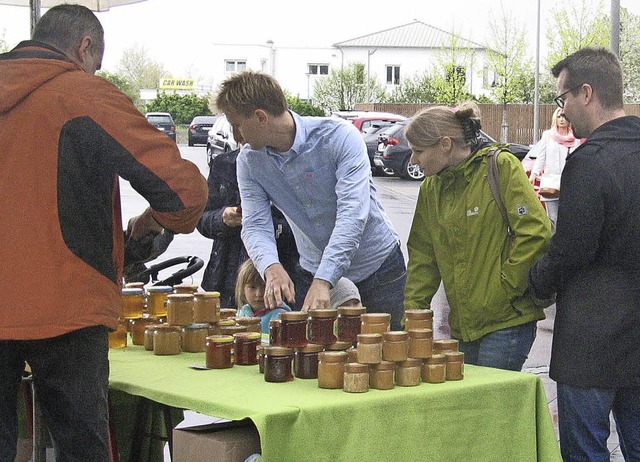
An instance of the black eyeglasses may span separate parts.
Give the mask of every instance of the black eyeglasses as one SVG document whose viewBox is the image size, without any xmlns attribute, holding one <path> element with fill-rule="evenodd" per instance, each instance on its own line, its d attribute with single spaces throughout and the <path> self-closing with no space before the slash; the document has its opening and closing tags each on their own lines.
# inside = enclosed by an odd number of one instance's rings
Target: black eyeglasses
<svg viewBox="0 0 640 462">
<path fill-rule="evenodd" d="M 554 100 L 556 103 L 560 108 L 564 108 L 565 100 L 564 101 L 564 96 L 582 87 L 585 84 L 580 84 L 568 90 L 555 98 Z"/>
</svg>

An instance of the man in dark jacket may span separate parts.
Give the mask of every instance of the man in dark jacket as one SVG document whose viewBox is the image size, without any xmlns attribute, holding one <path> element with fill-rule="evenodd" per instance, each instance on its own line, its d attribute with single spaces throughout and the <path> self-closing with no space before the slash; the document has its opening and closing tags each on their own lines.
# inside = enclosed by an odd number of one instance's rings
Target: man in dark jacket
<svg viewBox="0 0 640 462">
<path fill-rule="evenodd" d="M 104 34 L 100 22 L 90 10 L 78 5 L 60 5 L 49 9 L 36 25 L 31 41 L 22 42 L 13 50 L 0 56 L 0 159 L 0 249 L 2 296 L 0 307 L 0 462 L 13 462 L 16 456 L 18 387 L 27 362 L 30 367 L 33 381 L 58 460 L 101 462 L 109 461 L 109 444 L 107 400 L 109 371 L 108 352 L 108 330 L 116 328 L 121 305 L 124 246 L 118 176 L 127 180 L 151 205 L 145 212 L 130 220 L 126 236 L 139 241 L 166 230 L 184 234 L 193 231 L 206 203 L 206 182 L 194 164 L 182 159 L 176 144 L 148 123 L 127 97 L 109 82 L 93 74 L 100 68 L 104 50 Z M 37 136 L 26 136 L 36 124 Z"/>
<path fill-rule="evenodd" d="M 549 376 L 557 382 L 560 442 L 563 459 L 567 461 L 610 461 L 607 446 L 610 411 L 615 417 L 624 460 L 640 460 L 640 117 L 624 116 L 622 72 L 616 55 L 603 48 L 585 48 L 568 56 L 553 67 L 552 72 L 558 79 L 556 101 L 572 122 L 576 137 L 587 137 L 586 141 L 568 157 L 562 176 L 557 231 L 551 241 L 549 251 L 530 270 L 530 290 L 540 298 L 547 298 L 557 291 L 557 306 Z"/>
</svg>

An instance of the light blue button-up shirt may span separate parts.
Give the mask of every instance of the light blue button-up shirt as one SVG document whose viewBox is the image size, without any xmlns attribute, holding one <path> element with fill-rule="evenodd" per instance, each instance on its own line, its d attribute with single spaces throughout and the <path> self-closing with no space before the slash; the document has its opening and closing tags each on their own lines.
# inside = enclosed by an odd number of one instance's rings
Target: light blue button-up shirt
<svg viewBox="0 0 640 462">
<path fill-rule="evenodd" d="M 301 117 L 292 112 L 296 128 L 295 140 L 289 151 L 280 153 L 268 147 L 256 151 L 246 144 L 237 158 L 237 173 L 241 196 L 243 217 L 242 238 L 249 254 L 258 270 L 263 276 L 266 268 L 278 261 L 270 208 L 271 202 L 282 211 L 292 228 L 300 255 L 300 263 L 303 268 L 334 286 L 342 275 L 357 283 L 364 280 L 377 270 L 397 244 L 399 238 L 377 198 L 371 175 L 370 165 L 362 136 L 353 125 L 340 119 L 309 117 Z"/>
</svg>

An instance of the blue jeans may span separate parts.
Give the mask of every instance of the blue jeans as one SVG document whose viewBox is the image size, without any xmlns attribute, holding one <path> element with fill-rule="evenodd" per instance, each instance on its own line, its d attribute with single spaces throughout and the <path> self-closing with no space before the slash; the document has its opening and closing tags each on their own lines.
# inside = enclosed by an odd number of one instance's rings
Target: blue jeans
<svg viewBox="0 0 640 462">
<path fill-rule="evenodd" d="M 640 461 L 640 387 L 611 389 L 574 387 L 563 383 L 557 383 L 558 412 L 561 453 L 564 461 L 579 462 L 610 462 L 610 455 L 607 445 L 610 429 L 609 415 L 612 411 L 616 423 L 621 449 L 626 462 Z"/>
<path fill-rule="evenodd" d="M 492 332 L 475 341 L 467 342 L 459 341 L 459 350 L 465 353 L 465 363 L 508 370 L 520 371 L 527 358 L 536 336 L 537 328 L 537 321 L 533 321 L 521 325 Z"/>
<path fill-rule="evenodd" d="M 391 330 L 402 330 L 401 323 L 404 312 L 404 290 L 406 279 L 406 267 L 401 249 L 398 244 L 376 271 L 364 280 L 355 283 L 359 291 L 362 305 L 366 307 L 368 313 L 391 313 Z M 296 294 L 296 309 L 300 309 L 305 296 L 313 280 L 313 274 L 298 267 Z"/>
<path fill-rule="evenodd" d="M 43 417 L 52 439 L 57 461 L 107 462 L 109 458 L 108 407 L 107 401 L 109 373 L 107 327 L 95 326 L 77 330 L 54 338 L 35 340 L 0 340 L 0 462 L 13 462 L 16 454 L 17 432 L 17 395 L 26 360 L 31 367 L 34 385 L 42 411 Z"/>
</svg>

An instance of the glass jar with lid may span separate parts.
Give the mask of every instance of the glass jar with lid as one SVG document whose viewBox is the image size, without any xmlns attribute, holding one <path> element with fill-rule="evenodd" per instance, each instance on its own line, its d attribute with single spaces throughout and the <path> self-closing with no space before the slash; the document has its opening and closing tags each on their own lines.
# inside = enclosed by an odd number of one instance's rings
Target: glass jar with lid
<svg viewBox="0 0 640 462">
<path fill-rule="evenodd" d="M 318 353 L 318 384 L 319 388 L 332 389 L 339 389 L 343 388 L 344 382 L 344 366 L 347 360 L 347 354 L 343 351 L 324 351 Z"/>
<path fill-rule="evenodd" d="M 434 383 L 443 383 L 446 379 L 446 358 L 444 354 L 434 354 L 429 358 L 425 359 L 422 366 L 421 374 L 423 382 Z"/>
<path fill-rule="evenodd" d="M 177 294 L 188 294 L 192 295 L 196 293 L 198 291 L 199 287 L 197 284 L 181 283 L 173 286 L 173 292 Z"/>
<path fill-rule="evenodd" d="M 236 317 L 235 322 L 239 325 L 247 327 L 247 332 L 252 332 L 261 333 L 261 318 L 257 317 Z"/>
<path fill-rule="evenodd" d="M 383 338 L 382 334 L 375 333 L 373 334 L 359 334 L 358 337 L 357 350 L 358 362 L 364 364 L 376 364 L 382 362 L 382 344 Z"/>
<path fill-rule="evenodd" d="M 171 294 L 174 289 L 170 286 L 152 286 L 147 288 L 147 310 L 150 316 L 155 318 L 167 316 L 166 303 L 167 295 Z"/>
<path fill-rule="evenodd" d="M 234 339 L 232 336 L 222 335 L 213 335 L 206 337 L 205 343 L 206 359 L 206 367 L 210 369 L 220 369 L 231 368 L 233 365 L 232 354 L 232 350 Z"/>
<path fill-rule="evenodd" d="M 153 351 L 155 355 L 176 355 L 180 353 L 181 349 L 181 330 L 179 326 L 165 325 L 158 325 L 155 330 L 153 336 Z"/>
<path fill-rule="evenodd" d="M 236 324 L 234 319 L 220 319 L 219 321 L 209 324 L 209 335 L 222 335 L 221 331 L 223 327 L 235 326 Z"/>
<path fill-rule="evenodd" d="M 337 317 L 337 311 L 333 309 L 315 309 L 308 312 L 307 337 L 308 342 L 314 344 L 327 345 L 335 343 L 338 340 L 334 332 L 334 328 Z"/>
<path fill-rule="evenodd" d="M 366 313 L 361 315 L 361 334 L 374 334 L 376 333 L 381 334 L 389 330 L 390 324 L 391 315 L 387 313 Z"/>
<path fill-rule="evenodd" d="M 282 312 L 278 315 L 281 321 L 281 340 L 283 346 L 291 348 L 299 348 L 307 345 L 308 341 L 306 336 L 308 315 L 306 312 L 292 311 L 290 312 Z"/>
<path fill-rule="evenodd" d="M 269 346 L 265 348 L 265 357 L 264 378 L 266 382 L 285 382 L 293 380 L 292 367 L 293 349 L 284 347 Z"/>
<path fill-rule="evenodd" d="M 421 382 L 421 374 L 422 360 L 415 358 L 409 358 L 404 361 L 396 364 L 395 379 L 397 385 L 402 386 L 418 386 Z"/>
<path fill-rule="evenodd" d="M 405 310 L 404 315 L 404 330 L 408 331 L 415 329 L 433 329 L 433 311 L 429 309 L 411 309 L 409 310 Z"/>
<path fill-rule="evenodd" d="M 121 299 L 122 307 L 121 311 L 122 315 L 121 317 L 125 319 L 133 319 L 142 317 L 144 309 L 144 290 L 140 288 L 123 288 L 121 291 Z"/>
<path fill-rule="evenodd" d="M 124 319 L 119 318 L 117 322 L 117 328 L 113 331 L 109 331 L 108 336 L 108 344 L 109 348 L 116 348 L 114 349 L 125 348 L 127 345 L 127 325 L 128 321 Z"/>
<path fill-rule="evenodd" d="M 156 327 L 163 324 L 157 323 L 151 323 L 145 326 L 144 335 L 144 347 L 146 351 L 153 351 L 153 343 L 154 335 Z"/>
<path fill-rule="evenodd" d="M 281 319 L 271 319 L 269 322 L 269 344 L 272 346 L 282 346 L 281 329 Z"/>
<path fill-rule="evenodd" d="M 219 311 L 220 319 L 223 320 L 232 318 L 236 318 L 235 317 L 237 313 L 237 309 L 231 308 L 220 308 L 220 313 Z"/>
<path fill-rule="evenodd" d="M 393 389 L 395 384 L 394 380 L 394 376 L 396 365 L 394 362 L 384 360 L 379 363 L 370 366 L 370 388 L 381 390 L 386 390 Z"/>
<path fill-rule="evenodd" d="M 323 349 L 323 345 L 309 344 L 303 347 L 294 350 L 294 373 L 295 377 L 303 379 L 314 379 L 318 378 L 318 355 Z"/>
<path fill-rule="evenodd" d="M 177 294 L 171 294 L 167 295 L 167 301 L 166 305 L 167 313 L 167 324 L 172 325 L 181 326 L 191 324 L 193 323 L 193 315 L 194 297 L 192 294 L 182 293 Z"/>
<path fill-rule="evenodd" d="M 455 339 L 439 339 L 437 340 L 433 340 L 432 345 L 434 354 L 443 354 L 448 351 L 453 352 L 458 351 L 458 346 L 459 342 Z"/>
<path fill-rule="evenodd" d="M 408 331 L 409 339 L 409 346 L 408 357 L 424 359 L 428 358 L 432 355 L 433 329 L 412 329 Z"/>
<path fill-rule="evenodd" d="M 354 345 L 349 342 L 343 341 L 337 341 L 334 343 L 329 345 L 325 345 L 325 350 L 330 351 L 347 351 L 348 349 L 354 347 L 352 346 Z M 356 361 L 350 361 L 353 362 L 358 362 Z"/>
<path fill-rule="evenodd" d="M 448 351 L 445 353 L 446 373 L 446 380 L 451 381 L 462 380 L 464 377 L 464 353 L 459 351 L 455 352 Z"/>
<path fill-rule="evenodd" d="M 338 313 L 337 322 L 337 337 L 339 341 L 345 341 L 354 344 L 357 342 L 357 335 L 361 333 L 361 315 L 366 313 L 366 307 L 342 306 L 337 309 Z"/>
<path fill-rule="evenodd" d="M 261 334 L 256 332 L 242 332 L 233 334 L 234 340 L 234 348 L 235 364 L 240 365 L 258 365 L 257 349 L 261 341 Z"/>
<path fill-rule="evenodd" d="M 382 356 L 382 360 L 397 362 L 405 361 L 407 358 L 409 343 L 409 336 L 407 332 L 403 331 L 389 331 L 384 333 L 383 333 Z"/>
<path fill-rule="evenodd" d="M 369 391 L 369 366 L 365 364 L 355 363 L 346 363 L 344 367 L 344 378 L 343 389 L 345 392 L 356 393 L 361 393 Z"/>
<path fill-rule="evenodd" d="M 194 293 L 193 322 L 196 323 L 208 323 L 215 322 L 219 319 L 220 299 L 220 293 L 215 291 L 209 292 L 198 292 Z"/>
<path fill-rule="evenodd" d="M 140 317 L 142 318 L 132 319 L 129 322 L 129 327 L 131 339 L 133 345 L 144 345 L 144 333 L 148 325 L 153 324 L 157 324 L 157 320 L 153 318 L 147 317 Z"/>
<path fill-rule="evenodd" d="M 194 323 L 182 327 L 182 349 L 186 352 L 194 353 L 205 352 L 205 347 L 206 338 L 208 335 L 208 324 L 204 323 Z"/>
</svg>

